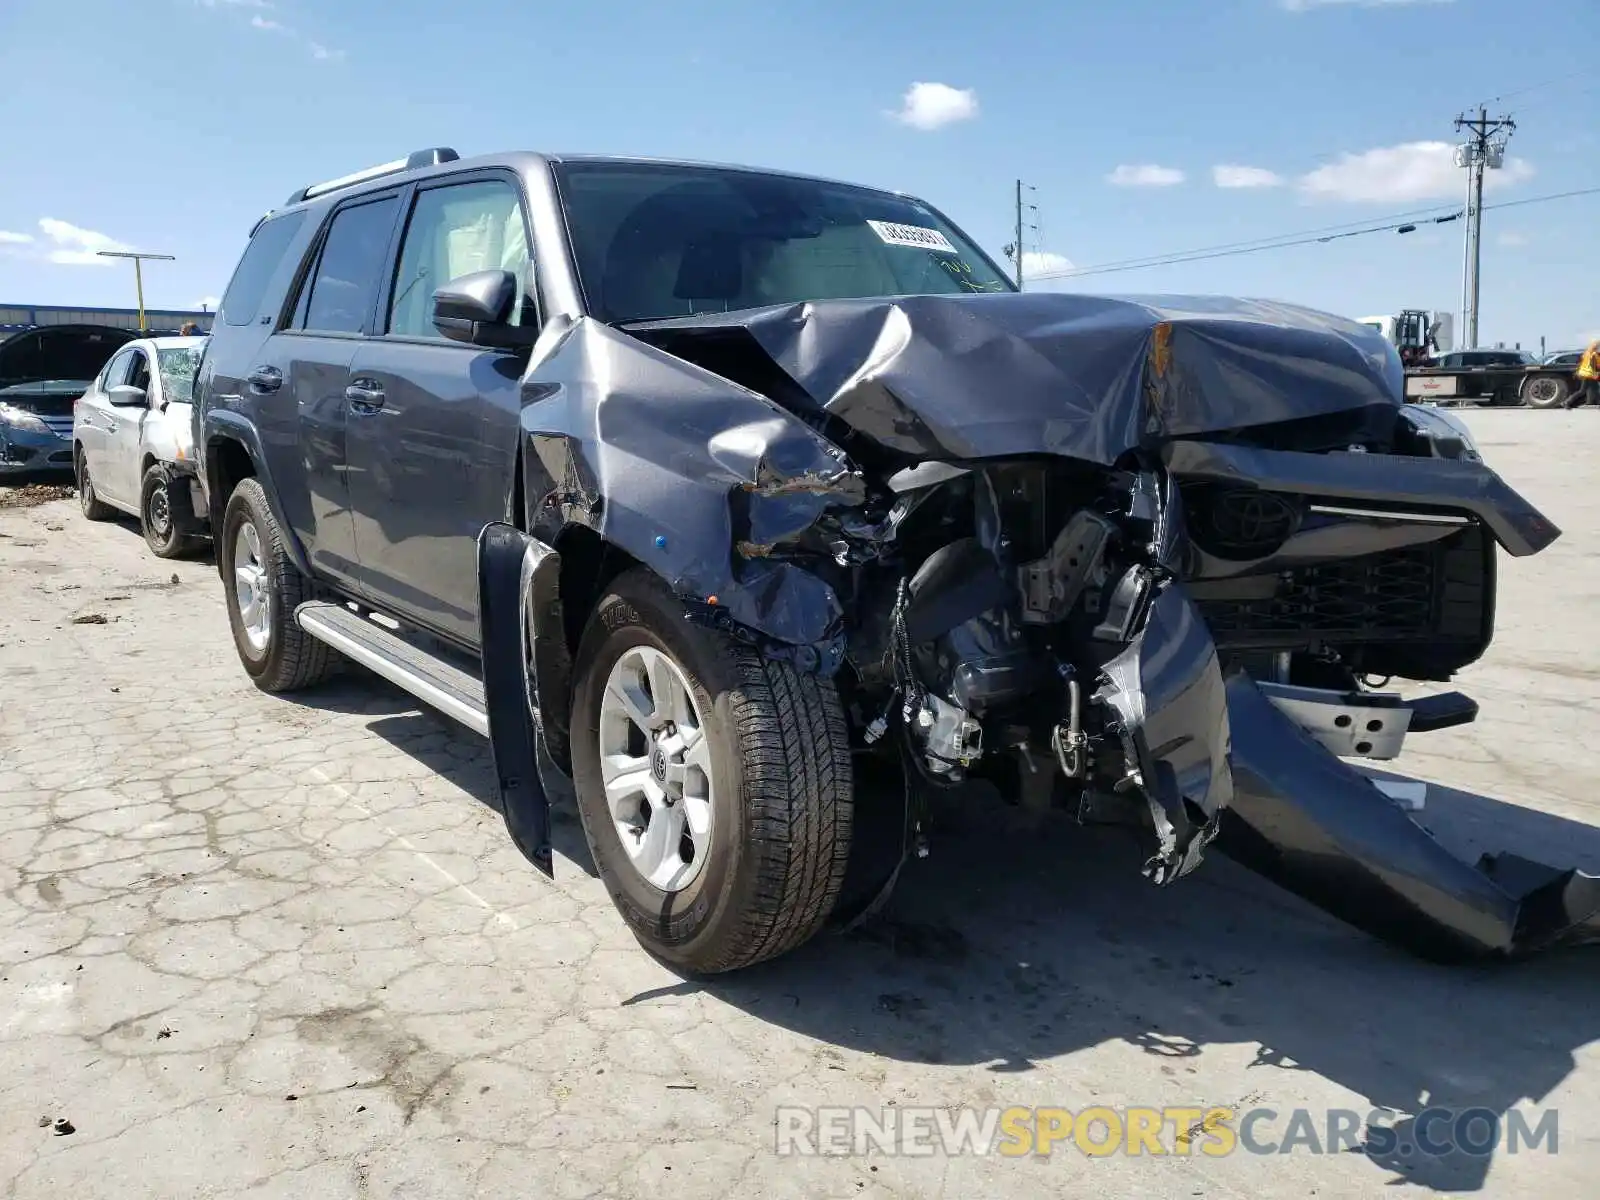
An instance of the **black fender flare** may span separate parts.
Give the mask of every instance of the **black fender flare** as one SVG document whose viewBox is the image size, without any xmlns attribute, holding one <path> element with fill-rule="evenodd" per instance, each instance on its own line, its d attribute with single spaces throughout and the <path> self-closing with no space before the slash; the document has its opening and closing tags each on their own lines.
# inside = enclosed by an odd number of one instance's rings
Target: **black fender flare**
<svg viewBox="0 0 1600 1200">
<path fill-rule="evenodd" d="M 229 441 L 239 444 L 250 460 L 255 477 L 261 482 L 269 508 L 282 534 L 285 547 L 296 567 L 307 577 L 315 576 L 303 545 L 282 511 L 257 431 L 253 424 L 238 414 L 222 409 L 213 409 L 206 412 L 202 430 L 205 448 L 204 469 L 207 474 L 206 486 L 209 503 L 217 511 L 206 515 L 219 539 L 222 531 L 220 517 L 228 498 L 218 493 L 213 455 L 218 442 Z M 218 563 L 223 561 L 219 552 Z"/>
<path fill-rule="evenodd" d="M 546 743 L 540 694 L 560 683 L 549 676 L 559 670 L 565 648 L 563 629 L 549 626 L 546 616 L 559 601 L 560 556 L 552 547 L 505 522 L 485 524 L 478 537 L 480 656 L 490 745 L 496 780 L 498 804 L 513 843 L 544 875 L 554 878 L 549 798 L 540 762 L 540 747 Z"/>
</svg>

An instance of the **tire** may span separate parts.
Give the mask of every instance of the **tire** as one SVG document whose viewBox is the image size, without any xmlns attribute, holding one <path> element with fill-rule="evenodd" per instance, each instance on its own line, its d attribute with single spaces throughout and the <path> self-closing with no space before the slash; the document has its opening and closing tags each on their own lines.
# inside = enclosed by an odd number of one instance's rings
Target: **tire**
<svg viewBox="0 0 1600 1200">
<path fill-rule="evenodd" d="M 112 518 L 116 511 L 98 498 L 91 479 L 85 456 L 81 449 L 75 454 L 74 461 L 77 487 L 81 510 L 86 519 L 93 521 L 104 521 Z"/>
<path fill-rule="evenodd" d="M 1534 375 L 1525 380 L 1521 386 L 1519 396 L 1521 403 L 1530 408 L 1543 409 L 1557 408 L 1562 406 L 1568 397 L 1570 390 L 1569 381 L 1558 375 Z"/>
<path fill-rule="evenodd" d="M 146 472 L 141 483 L 140 512 L 141 530 L 150 549 L 158 557 L 164 559 L 178 558 L 193 553 L 200 540 L 179 530 L 167 474 L 160 466 L 152 465 Z"/>
<path fill-rule="evenodd" d="M 268 504 L 261 484 L 254 478 L 244 479 L 227 501 L 217 550 L 219 566 L 226 581 L 225 596 L 229 620 L 240 662 L 259 688 L 270 693 L 287 692 L 319 684 L 337 672 L 337 657 L 330 647 L 306 634 L 293 618 L 297 605 L 316 596 L 313 582 L 300 572 L 285 550 L 283 533 Z M 261 620 L 254 619 L 257 611 L 252 604 L 248 622 L 239 595 L 246 588 L 238 572 L 247 568 L 253 580 L 248 589 L 267 606 Z"/>
<path fill-rule="evenodd" d="M 577 649 L 572 727 L 573 773 L 579 814 L 599 876 L 635 937 L 657 959 L 692 974 L 714 974 L 748 966 L 793 950 L 820 931 L 839 897 L 850 852 L 853 811 L 853 780 L 847 726 L 834 683 L 765 657 L 719 632 L 685 622 L 681 606 L 653 574 L 638 567 L 620 576 L 597 606 Z M 608 694 L 608 681 L 646 663 L 653 672 L 663 659 L 678 672 L 699 729 L 695 756 L 710 769 L 679 766 L 682 793 L 675 803 L 650 811 L 631 855 L 610 807 L 601 768 L 602 736 L 613 738 L 632 724 Z M 645 877 L 651 861 L 645 845 L 658 813 L 677 815 L 664 829 L 687 828 L 692 862 L 684 863 L 685 840 L 661 842 L 676 849 L 680 871 L 668 853 L 661 861 L 679 878 Z M 629 752 L 639 751 L 640 777 L 672 786 L 665 753 L 657 772 L 657 750 L 670 749 L 674 738 L 652 743 L 633 725 Z M 629 800 L 636 821 L 646 817 L 643 805 Z M 696 841 L 696 811 L 705 829 Z"/>
</svg>

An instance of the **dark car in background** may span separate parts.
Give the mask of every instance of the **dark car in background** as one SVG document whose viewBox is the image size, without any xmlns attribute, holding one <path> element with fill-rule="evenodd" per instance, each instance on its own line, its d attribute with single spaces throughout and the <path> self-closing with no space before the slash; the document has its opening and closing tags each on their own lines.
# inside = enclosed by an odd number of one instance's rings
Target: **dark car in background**
<svg viewBox="0 0 1600 1200">
<path fill-rule="evenodd" d="M 39 472 L 72 471 L 74 405 L 116 350 L 138 335 L 133 331 L 109 326 L 80 324 L 36 327 L 13 334 L 0 343 L 0 478 Z"/>
</svg>

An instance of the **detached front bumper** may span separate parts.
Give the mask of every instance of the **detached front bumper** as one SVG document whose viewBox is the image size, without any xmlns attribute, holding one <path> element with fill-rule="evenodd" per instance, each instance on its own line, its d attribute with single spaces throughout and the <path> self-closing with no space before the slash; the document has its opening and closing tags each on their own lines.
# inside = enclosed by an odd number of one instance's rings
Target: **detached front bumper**
<svg viewBox="0 0 1600 1200">
<path fill-rule="evenodd" d="M 1600 941 L 1600 877 L 1548 866 L 1513 855 L 1485 855 L 1475 866 L 1455 857 L 1407 813 L 1407 804 L 1340 759 L 1262 686 L 1241 673 L 1227 680 L 1228 709 L 1233 735 L 1234 797 L 1215 844 L 1223 853 L 1351 925 L 1424 958 L 1441 961 L 1520 957 L 1541 950 Z M 1437 715 L 1423 705 L 1423 723 Z"/>
<path fill-rule="evenodd" d="M 0 424 L 0 476 L 49 471 L 71 471 L 73 464 L 71 435 L 63 437 L 50 430 L 38 431 L 20 428 L 9 424 Z"/>
<path fill-rule="evenodd" d="M 1111 708 L 1154 816 L 1157 847 L 1145 870 L 1160 883 L 1188 873 L 1206 843 L 1352 926 L 1422 957 L 1438 961 L 1516 958 L 1559 946 L 1600 942 L 1600 877 L 1507 855 L 1486 855 L 1474 864 L 1455 857 L 1410 814 L 1423 807 L 1426 785 L 1376 783 L 1344 759 L 1393 759 L 1406 737 L 1473 721 L 1478 706 L 1459 692 L 1410 701 L 1396 695 L 1258 681 L 1241 661 L 1218 660 L 1204 615 L 1175 578 L 1150 605 L 1129 650 L 1107 666 L 1097 698 Z M 1370 454 L 1313 455 L 1198 443 L 1176 443 L 1167 449 L 1168 466 L 1177 477 L 1304 496 L 1364 524 L 1350 526 L 1346 554 L 1359 559 L 1372 530 L 1464 517 L 1485 527 L 1511 555 L 1537 554 L 1559 535 L 1559 530 L 1482 463 L 1436 458 L 1406 459 Z M 1432 600 L 1436 622 L 1458 594 L 1447 590 Z M 1484 627 L 1479 651 L 1493 633 Z"/>
</svg>

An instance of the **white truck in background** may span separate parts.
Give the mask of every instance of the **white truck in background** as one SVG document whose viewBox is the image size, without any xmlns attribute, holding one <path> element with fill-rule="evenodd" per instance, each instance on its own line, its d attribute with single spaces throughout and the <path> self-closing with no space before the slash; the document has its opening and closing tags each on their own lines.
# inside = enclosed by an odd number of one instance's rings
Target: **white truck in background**
<svg viewBox="0 0 1600 1200">
<path fill-rule="evenodd" d="M 1405 369 L 1405 397 L 1412 402 L 1498 406 L 1556 407 L 1564 401 L 1572 384 L 1560 369 L 1542 367 L 1531 355 L 1519 349 L 1453 349 L 1453 313 L 1403 310 L 1398 313 L 1357 318 L 1395 345 Z"/>
</svg>

